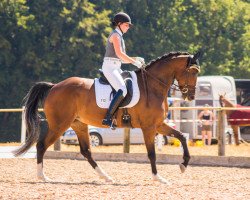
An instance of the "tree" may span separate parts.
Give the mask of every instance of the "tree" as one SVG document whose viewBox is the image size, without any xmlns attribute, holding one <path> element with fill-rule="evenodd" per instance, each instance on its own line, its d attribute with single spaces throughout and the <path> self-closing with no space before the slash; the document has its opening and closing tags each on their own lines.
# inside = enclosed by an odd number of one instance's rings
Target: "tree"
<svg viewBox="0 0 250 200">
<path fill-rule="evenodd" d="M 250 5 L 248 1 L 222 0 L 215 1 L 213 0 L 208 1 L 196 0 L 156 0 L 152 1 L 144 0 L 111 1 L 105 0 L 100 2 L 96 0 L 91 1 L 97 5 L 99 10 L 108 8 L 113 11 L 111 16 L 120 11 L 125 11 L 131 16 L 134 27 L 126 34 L 128 51 L 132 55 L 139 55 L 144 57 L 148 60 L 153 59 L 165 53 L 172 51 L 187 51 L 193 53 L 201 48 L 205 54 L 201 60 L 202 68 L 202 75 L 231 75 L 237 78 L 249 78 L 249 45 L 250 39 L 249 16 Z"/>
<path fill-rule="evenodd" d="M 1 0 L 0 5 L 0 88 L 0 107 L 4 108 L 11 107 L 20 107 L 23 98 L 33 83 L 39 81 L 45 81 L 58 82 L 71 76 L 92 77 L 97 76 L 97 70 L 101 65 L 105 49 L 106 40 L 111 30 L 110 22 L 115 13 L 122 11 L 127 12 L 131 17 L 134 25 L 125 36 L 128 55 L 145 57 L 147 62 L 171 51 L 186 51 L 193 53 L 202 48 L 204 54 L 201 60 L 202 75 L 231 75 L 237 78 L 250 78 L 250 34 L 249 15 L 250 5 L 249 1 L 237 0 L 211 0 L 207 1 L 199 0 L 128 0 L 124 1 L 120 0 L 115 1 L 103 0 L 13 0 Z M 19 117 L 9 114 L 0 114 L 3 124 L 12 123 L 9 131 L 14 133 L 19 121 L 13 122 Z M 136 69 L 132 65 L 126 69 Z"/>
<path fill-rule="evenodd" d="M 92 77 L 96 75 L 97 67 L 101 64 L 104 51 L 103 46 L 109 31 L 108 27 L 109 21 L 108 17 L 109 12 L 105 10 L 101 12 L 95 11 L 95 5 L 86 0 L 67 0 L 69 1 L 59 0 L 52 1 L 46 0 L 5 0 L 0 3 L 0 21 L 1 25 L 0 36 L 0 67 L 1 71 L 0 80 L 1 85 L 0 92 L 1 97 L 0 104 L 1 107 L 20 107 L 23 98 L 33 83 L 41 80 L 46 81 L 58 82 L 71 76 L 79 76 Z M 19 126 L 20 121 L 12 120 L 13 115 L 9 113 L 5 113 L 2 117 L 1 125 L 16 121 Z M 17 125 L 9 127 L 9 132 L 16 132 Z"/>
</svg>

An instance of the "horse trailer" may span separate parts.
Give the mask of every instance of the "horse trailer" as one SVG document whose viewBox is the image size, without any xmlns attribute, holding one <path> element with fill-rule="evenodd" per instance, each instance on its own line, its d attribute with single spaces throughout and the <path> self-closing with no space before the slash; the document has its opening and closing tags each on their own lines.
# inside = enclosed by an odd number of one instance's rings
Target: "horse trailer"
<svg viewBox="0 0 250 200">
<path fill-rule="evenodd" d="M 200 76 L 197 80 L 197 86 L 195 99 L 192 101 L 187 101 L 181 100 L 180 104 L 182 108 L 183 107 L 201 107 L 207 104 L 212 107 L 220 107 L 219 98 L 219 94 L 226 94 L 226 96 L 231 102 L 236 104 L 236 90 L 234 78 L 230 76 Z M 198 116 L 201 110 L 197 110 L 193 109 L 194 110 L 181 110 L 180 117 L 182 121 L 180 124 L 180 131 L 190 134 L 190 139 L 201 139 L 201 128 L 198 122 Z M 181 98 L 181 93 L 173 88 L 171 91 L 171 97 Z M 217 138 L 216 131 L 217 122 L 215 121 L 212 126 L 212 138 L 215 139 Z M 215 116 L 217 118 L 216 110 L 212 109 Z"/>
</svg>

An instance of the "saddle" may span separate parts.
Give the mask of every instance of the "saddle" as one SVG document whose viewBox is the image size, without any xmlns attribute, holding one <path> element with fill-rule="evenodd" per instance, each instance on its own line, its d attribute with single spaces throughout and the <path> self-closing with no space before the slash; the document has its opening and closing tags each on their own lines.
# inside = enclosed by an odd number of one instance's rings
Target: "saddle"
<svg viewBox="0 0 250 200">
<path fill-rule="evenodd" d="M 122 77 L 126 85 L 127 90 L 127 94 L 121 103 L 119 107 L 123 107 L 127 105 L 131 102 L 133 95 L 133 86 L 132 77 L 129 71 L 123 71 L 121 74 Z M 99 69 L 100 76 L 99 80 L 100 84 L 106 85 L 110 85 L 112 89 L 112 92 L 110 94 L 110 98 L 116 94 L 116 92 L 115 90 L 109 82 L 103 73 L 102 69 Z"/>
</svg>

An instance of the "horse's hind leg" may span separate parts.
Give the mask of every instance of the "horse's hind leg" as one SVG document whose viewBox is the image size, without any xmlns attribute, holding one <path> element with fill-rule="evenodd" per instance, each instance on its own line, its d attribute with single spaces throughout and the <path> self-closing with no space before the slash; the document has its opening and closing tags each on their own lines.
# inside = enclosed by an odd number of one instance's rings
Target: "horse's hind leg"
<svg viewBox="0 0 250 200">
<path fill-rule="evenodd" d="M 46 134 L 44 135 L 41 134 L 39 138 L 36 147 L 37 145 L 37 175 L 38 179 L 45 181 L 50 181 L 50 179 L 45 176 L 43 170 L 43 158 L 45 153 L 49 146 L 50 146 L 55 143 L 56 140 L 69 128 L 72 121 L 73 121 L 73 117 L 68 118 L 64 117 L 66 118 L 63 120 L 52 120 L 54 121 L 48 119 L 48 130 Z"/>
<path fill-rule="evenodd" d="M 88 125 L 83 123 L 78 120 L 75 120 L 71 125 L 72 128 L 76 133 L 79 141 L 80 149 L 81 154 L 86 158 L 92 167 L 93 167 L 100 177 L 101 178 L 108 182 L 113 182 L 112 178 L 107 175 L 97 164 L 93 159 L 91 153 L 90 146 L 90 142 L 88 130 Z"/>
</svg>

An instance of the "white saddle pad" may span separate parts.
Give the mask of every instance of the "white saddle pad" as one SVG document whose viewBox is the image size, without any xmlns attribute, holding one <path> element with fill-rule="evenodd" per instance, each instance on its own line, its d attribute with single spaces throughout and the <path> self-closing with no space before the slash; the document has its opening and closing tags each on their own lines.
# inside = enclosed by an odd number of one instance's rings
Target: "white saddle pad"
<svg viewBox="0 0 250 200">
<path fill-rule="evenodd" d="M 113 98 L 114 97 L 110 98 L 110 94 L 112 91 L 112 89 L 110 85 L 104 85 L 99 82 L 99 79 L 96 78 L 95 81 L 95 92 L 97 105 L 101 108 L 109 108 L 109 106 Z M 129 108 L 135 106 L 138 102 L 140 97 L 140 93 L 137 81 L 137 77 L 134 71 L 130 72 L 132 76 L 133 88 L 133 96 L 131 102 L 126 106 L 123 108 Z"/>
</svg>

